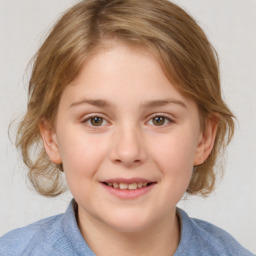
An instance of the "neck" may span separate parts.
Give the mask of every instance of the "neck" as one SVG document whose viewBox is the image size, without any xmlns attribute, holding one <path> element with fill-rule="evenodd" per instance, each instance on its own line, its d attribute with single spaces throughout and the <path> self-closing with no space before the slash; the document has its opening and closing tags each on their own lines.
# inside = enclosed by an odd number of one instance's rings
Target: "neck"
<svg viewBox="0 0 256 256">
<path fill-rule="evenodd" d="M 110 255 L 117 255 L 128 256 L 132 255 L 149 256 L 158 255 L 169 256 L 174 254 L 178 246 L 179 242 L 180 232 L 179 221 L 175 211 L 174 210 L 173 216 L 168 215 L 168 217 L 163 219 L 160 224 L 158 223 L 141 231 L 133 232 L 124 232 L 116 230 L 100 222 L 100 221 L 87 216 L 80 217 L 79 210 L 78 212 L 78 223 L 81 233 L 88 245 L 97 256 Z"/>
</svg>

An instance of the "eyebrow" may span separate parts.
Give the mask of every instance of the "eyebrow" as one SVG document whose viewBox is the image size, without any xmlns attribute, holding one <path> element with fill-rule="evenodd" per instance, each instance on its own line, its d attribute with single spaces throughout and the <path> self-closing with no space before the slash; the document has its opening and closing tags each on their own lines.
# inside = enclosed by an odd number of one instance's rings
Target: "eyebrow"
<svg viewBox="0 0 256 256">
<path fill-rule="evenodd" d="M 181 106 L 185 108 L 188 108 L 186 104 L 183 102 L 179 100 L 173 99 L 165 99 L 161 100 L 151 100 L 146 102 L 141 105 L 145 108 L 159 107 L 171 104 L 176 104 Z"/>
<path fill-rule="evenodd" d="M 159 107 L 171 104 L 176 104 L 181 106 L 185 108 L 188 108 L 187 105 L 183 102 L 179 100 L 173 99 L 164 99 L 160 100 L 150 100 L 143 103 L 142 104 L 142 108 L 148 108 Z M 112 105 L 111 103 L 105 100 L 99 99 L 82 99 L 82 100 L 75 102 L 70 105 L 70 108 L 73 107 L 85 104 L 93 105 L 93 106 L 105 108 L 107 107 L 111 107 Z"/>
<path fill-rule="evenodd" d="M 76 106 L 80 105 L 87 104 L 99 107 L 110 107 L 111 105 L 110 103 L 104 100 L 98 99 L 82 99 L 82 100 L 75 102 L 70 105 L 70 108 Z"/>
</svg>

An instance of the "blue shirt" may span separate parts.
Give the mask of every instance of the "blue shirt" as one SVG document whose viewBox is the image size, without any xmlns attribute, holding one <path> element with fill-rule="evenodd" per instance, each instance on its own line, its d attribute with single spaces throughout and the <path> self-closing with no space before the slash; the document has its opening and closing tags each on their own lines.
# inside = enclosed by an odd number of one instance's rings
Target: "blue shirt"
<svg viewBox="0 0 256 256">
<path fill-rule="evenodd" d="M 75 255 L 96 256 L 86 243 L 81 234 L 77 225 L 76 218 L 77 206 L 76 202 L 72 200 L 66 212 L 63 214 L 58 215 L 41 220 L 23 228 L 17 229 L 8 233 L 0 238 L 0 256 L 44 256 L 48 255 L 55 256 L 70 256 Z M 182 209 L 177 209 L 181 224 L 181 233 L 180 242 L 174 256 L 214 256 L 219 255 L 224 256 L 252 256 L 253 254 L 241 246 L 233 237 L 223 230 L 207 222 L 201 220 L 190 218 Z"/>
</svg>

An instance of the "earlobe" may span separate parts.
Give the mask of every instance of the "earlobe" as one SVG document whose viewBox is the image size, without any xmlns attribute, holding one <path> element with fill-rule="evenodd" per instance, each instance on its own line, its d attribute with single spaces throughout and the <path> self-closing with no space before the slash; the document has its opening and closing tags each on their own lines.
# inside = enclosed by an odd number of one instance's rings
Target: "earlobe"
<svg viewBox="0 0 256 256">
<path fill-rule="evenodd" d="M 51 161 L 56 164 L 61 164 L 62 162 L 59 151 L 58 143 L 57 139 L 56 134 L 52 127 L 49 123 L 48 121 L 42 120 L 39 126 L 40 132 L 44 145 L 45 150 L 47 153 Z"/>
<path fill-rule="evenodd" d="M 197 166 L 203 164 L 204 162 L 210 154 L 213 148 L 215 141 L 218 124 L 218 121 L 216 116 L 212 116 L 210 119 L 209 117 L 205 125 L 205 128 L 200 137 L 198 145 L 195 156 L 194 162 L 194 166 Z"/>
</svg>

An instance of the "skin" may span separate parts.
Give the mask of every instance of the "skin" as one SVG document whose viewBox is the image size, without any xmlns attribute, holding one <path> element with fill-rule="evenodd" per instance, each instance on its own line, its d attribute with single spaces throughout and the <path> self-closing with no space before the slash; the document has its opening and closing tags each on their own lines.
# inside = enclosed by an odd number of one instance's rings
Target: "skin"
<svg viewBox="0 0 256 256">
<path fill-rule="evenodd" d="M 216 130 L 216 123 L 208 119 L 204 132 L 200 128 L 199 114 L 196 103 L 180 94 L 166 77 L 157 60 L 149 51 L 141 49 L 131 48 L 120 43 L 112 42 L 109 47 L 99 51 L 86 62 L 77 78 L 63 91 L 59 106 L 54 129 L 45 121 L 41 123 L 40 127 L 46 150 L 51 160 L 55 163 L 62 163 L 70 190 L 78 204 L 78 224 L 83 236 L 96 255 L 172 255 L 178 247 L 180 233 L 178 219 L 176 215 L 176 205 L 183 195 L 187 188 L 192 174 L 193 166 L 203 163 L 211 151 L 214 141 Z M 141 196 L 131 199 L 121 199 L 110 193 L 101 182 L 115 178 L 136 179 L 141 178 L 156 182 L 149 191 Z M 93 122 L 92 117 L 98 117 L 98 123 Z"/>
</svg>

